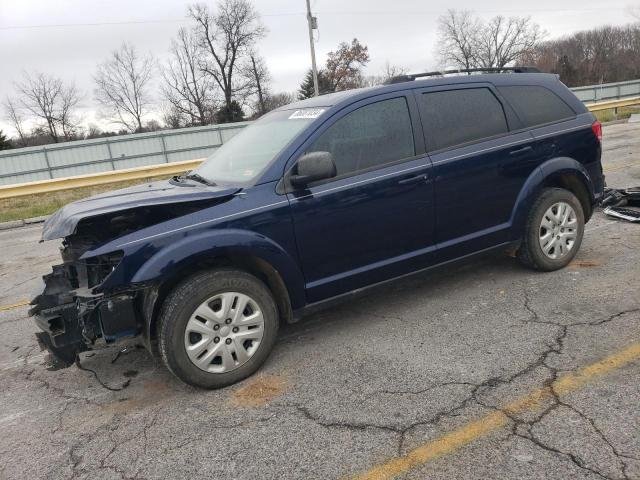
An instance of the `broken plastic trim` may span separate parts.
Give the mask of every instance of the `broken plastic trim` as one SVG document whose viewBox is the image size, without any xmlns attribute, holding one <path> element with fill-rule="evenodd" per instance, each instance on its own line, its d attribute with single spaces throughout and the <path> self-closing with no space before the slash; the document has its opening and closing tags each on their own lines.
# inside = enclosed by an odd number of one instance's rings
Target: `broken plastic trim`
<svg viewBox="0 0 640 480">
<path fill-rule="evenodd" d="M 615 189 L 609 188 L 605 189 L 600 205 L 604 208 L 603 213 L 607 216 L 635 223 L 640 223 L 640 209 L 628 208 L 629 207 L 640 207 L 640 187 L 633 187 L 625 189 Z"/>
<path fill-rule="evenodd" d="M 640 210 L 635 210 L 630 208 L 620 207 L 606 207 L 603 211 L 604 214 L 608 216 L 636 223 L 640 222 Z"/>
</svg>

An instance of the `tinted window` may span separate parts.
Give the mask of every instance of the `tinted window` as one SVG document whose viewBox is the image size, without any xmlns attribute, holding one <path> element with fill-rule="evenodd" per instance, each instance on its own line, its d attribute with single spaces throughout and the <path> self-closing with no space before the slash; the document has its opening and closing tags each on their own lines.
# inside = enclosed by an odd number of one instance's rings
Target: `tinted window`
<svg viewBox="0 0 640 480">
<path fill-rule="evenodd" d="M 473 88 L 469 89 L 452 90 L 426 93 L 421 95 L 421 106 L 422 118 L 428 145 L 430 150 L 438 150 L 506 133 L 508 129 L 506 120 L 502 106 L 490 90 L 486 88 Z"/>
<path fill-rule="evenodd" d="M 331 152 L 336 163 L 338 176 L 343 176 L 351 173 L 414 156 L 415 150 L 411 122 L 406 101 L 404 97 L 377 102 L 360 108 L 348 114 L 337 121 L 320 136 L 308 151 L 326 151 Z"/>
<path fill-rule="evenodd" d="M 549 123 L 575 117 L 575 112 L 553 92 L 541 86 L 508 86 L 504 87 L 498 87 L 498 90 L 514 108 L 527 127 Z"/>
</svg>

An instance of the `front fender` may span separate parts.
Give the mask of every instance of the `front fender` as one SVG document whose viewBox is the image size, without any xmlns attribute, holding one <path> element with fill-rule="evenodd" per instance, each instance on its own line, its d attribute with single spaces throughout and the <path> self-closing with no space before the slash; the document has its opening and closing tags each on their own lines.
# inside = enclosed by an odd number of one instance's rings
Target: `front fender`
<svg viewBox="0 0 640 480">
<path fill-rule="evenodd" d="M 579 162 L 574 159 L 567 157 L 556 157 L 545 162 L 537 167 L 529 176 L 521 189 L 513 208 L 510 222 L 512 227 L 512 240 L 520 239 L 524 230 L 527 216 L 535 200 L 543 188 L 552 181 L 554 177 L 567 174 L 571 174 L 579 179 L 587 191 L 591 202 L 595 202 L 595 193 L 593 183 L 585 167 Z"/>
<path fill-rule="evenodd" d="M 291 255 L 279 245 L 265 236 L 249 231 L 233 229 L 204 231 L 195 235 L 182 238 L 166 246 L 158 251 L 139 268 L 132 279 L 133 283 L 153 282 L 169 276 L 178 269 L 203 258 L 213 258 L 217 256 L 224 256 L 243 255 L 260 258 L 268 263 L 278 272 L 287 288 L 293 309 L 299 308 L 304 305 L 304 279 L 300 270 Z"/>
</svg>

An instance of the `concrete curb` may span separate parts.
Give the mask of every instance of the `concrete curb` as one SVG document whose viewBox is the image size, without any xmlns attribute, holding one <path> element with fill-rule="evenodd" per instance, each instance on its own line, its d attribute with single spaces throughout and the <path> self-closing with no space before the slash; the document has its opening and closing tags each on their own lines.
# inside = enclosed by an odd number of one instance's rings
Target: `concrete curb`
<svg viewBox="0 0 640 480">
<path fill-rule="evenodd" d="M 0 223 L 0 231 L 9 230 L 37 224 L 42 223 L 50 216 L 38 216 L 40 217 L 35 217 L 22 220 L 17 220 L 6 222 Z"/>
</svg>

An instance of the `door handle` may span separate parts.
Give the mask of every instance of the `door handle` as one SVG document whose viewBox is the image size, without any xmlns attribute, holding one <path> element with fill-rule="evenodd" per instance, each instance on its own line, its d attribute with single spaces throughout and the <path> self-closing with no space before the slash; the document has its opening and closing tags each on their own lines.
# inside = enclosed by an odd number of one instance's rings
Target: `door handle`
<svg viewBox="0 0 640 480">
<path fill-rule="evenodd" d="M 398 181 L 398 184 L 403 185 L 416 183 L 425 182 L 429 179 L 428 174 L 421 174 L 416 176 L 405 179 Z"/>
<path fill-rule="evenodd" d="M 526 146 L 521 148 L 520 148 L 510 151 L 509 154 L 510 155 L 512 156 L 519 155 L 523 154 L 532 150 L 532 147 L 530 146 Z"/>
</svg>

